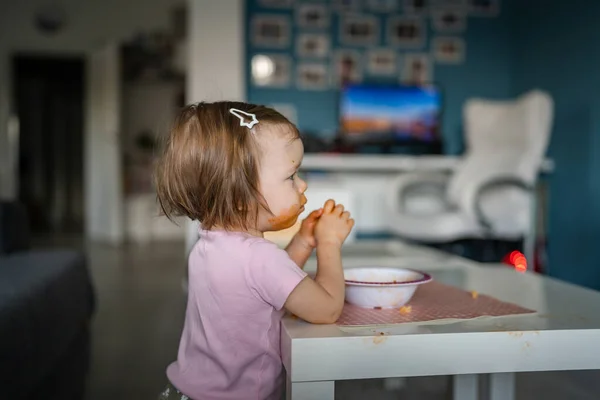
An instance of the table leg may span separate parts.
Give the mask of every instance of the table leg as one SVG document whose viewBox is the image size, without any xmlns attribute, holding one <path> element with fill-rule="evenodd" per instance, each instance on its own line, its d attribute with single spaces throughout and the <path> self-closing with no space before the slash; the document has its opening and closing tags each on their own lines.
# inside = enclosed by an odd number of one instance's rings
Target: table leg
<svg viewBox="0 0 600 400">
<path fill-rule="evenodd" d="M 478 395 L 478 380 L 479 376 L 475 374 L 470 374 L 466 375 L 455 375 L 453 378 L 453 400 L 477 400 L 479 396 Z"/>
<path fill-rule="evenodd" d="M 334 400 L 335 394 L 335 381 L 302 382 L 291 382 L 288 380 L 286 391 L 286 400 Z"/>
<path fill-rule="evenodd" d="M 490 400 L 515 400 L 515 373 L 496 373 L 490 375 L 490 397 L 489 395 Z"/>
</svg>

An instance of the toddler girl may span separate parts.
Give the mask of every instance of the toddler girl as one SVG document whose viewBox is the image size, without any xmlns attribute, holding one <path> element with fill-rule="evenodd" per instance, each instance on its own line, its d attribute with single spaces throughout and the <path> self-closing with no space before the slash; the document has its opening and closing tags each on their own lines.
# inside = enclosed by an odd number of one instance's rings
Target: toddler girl
<svg viewBox="0 0 600 400">
<path fill-rule="evenodd" d="M 198 400 L 227 399 L 280 399 L 283 392 L 284 378 L 280 350 L 280 324 L 284 309 L 311 323 L 334 323 L 342 311 L 345 289 L 340 250 L 354 223 L 342 206 L 329 199 L 321 209 L 312 212 L 301 224 L 299 231 L 284 251 L 265 239 L 262 233 L 292 227 L 304 210 L 306 183 L 296 175 L 304 153 L 297 128 L 274 109 L 238 102 L 217 102 L 192 105 L 183 110 L 170 134 L 156 172 L 156 183 L 160 205 L 167 216 L 184 215 L 201 223 L 200 238 L 190 254 L 188 263 L 189 285 L 187 310 L 177 360 L 167 368 L 170 384 L 160 399 L 194 399 Z M 318 269 L 315 279 L 309 278 L 302 268 L 316 246 Z"/>
</svg>

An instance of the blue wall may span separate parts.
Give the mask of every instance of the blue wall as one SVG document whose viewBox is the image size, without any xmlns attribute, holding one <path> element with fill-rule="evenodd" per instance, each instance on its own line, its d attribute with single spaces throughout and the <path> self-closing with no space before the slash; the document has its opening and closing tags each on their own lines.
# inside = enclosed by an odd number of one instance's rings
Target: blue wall
<svg viewBox="0 0 600 400">
<path fill-rule="evenodd" d="M 516 94 L 533 86 L 537 86 L 550 92 L 555 100 L 555 123 L 548 155 L 556 161 L 557 168 L 550 178 L 549 244 L 548 251 L 550 275 L 600 290 L 600 63 L 598 17 L 600 13 L 600 2 L 574 0 L 566 2 L 561 0 L 530 0 L 514 8 L 514 35 L 515 51 L 513 67 L 513 93 Z"/>
<path fill-rule="evenodd" d="M 510 95 L 511 83 L 510 68 L 512 60 L 511 35 L 509 1 L 505 0 L 499 16 L 491 18 L 483 17 L 468 17 L 466 32 L 460 35 L 465 39 L 467 48 L 465 63 L 458 65 L 450 65 L 434 64 L 434 80 L 443 86 L 445 98 L 445 105 L 442 130 L 446 153 L 457 154 L 463 150 L 462 115 L 462 108 L 466 99 L 475 96 L 482 96 L 488 98 L 505 98 Z M 283 103 L 293 103 L 297 109 L 299 128 L 304 131 L 321 132 L 322 136 L 334 135 L 337 125 L 337 116 L 336 107 L 337 93 L 334 89 L 323 91 L 302 91 L 295 88 L 293 77 L 291 87 L 280 89 L 269 89 L 252 87 L 249 72 L 250 60 L 253 55 L 263 52 L 288 54 L 296 61 L 293 37 L 289 48 L 282 50 L 263 49 L 254 47 L 250 40 L 250 24 L 246 23 L 248 101 L 262 104 Z M 272 13 L 288 15 L 293 20 L 293 9 L 262 9 L 257 0 L 247 0 L 247 22 L 257 13 Z M 333 48 L 339 48 L 339 13 L 332 11 L 332 23 L 329 30 Z M 383 37 L 386 16 L 382 14 L 376 14 L 381 20 L 381 48 L 384 44 Z M 427 18 L 430 29 L 428 41 L 435 35 L 431 27 L 431 18 Z M 395 84 L 399 80 L 395 77 L 390 80 Z M 299 31 L 293 26 L 293 35 Z M 354 47 L 364 51 L 365 47 Z M 423 53 L 429 48 L 418 50 Z M 326 62 L 331 65 L 330 60 Z"/>
</svg>

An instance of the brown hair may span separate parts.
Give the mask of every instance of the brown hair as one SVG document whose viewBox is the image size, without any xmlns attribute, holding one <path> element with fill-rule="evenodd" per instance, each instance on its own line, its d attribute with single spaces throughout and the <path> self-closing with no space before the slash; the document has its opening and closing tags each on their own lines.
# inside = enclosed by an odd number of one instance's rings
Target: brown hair
<svg viewBox="0 0 600 400">
<path fill-rule="evenodd" d="M 155 182 L 158 200 L 163 213 L 170 219 L 174 216 L 186 216 L 201 223 L 204 229 L 210 229 L 216 226 L 226 229 L 248 229 L 250 221 L 256 221 L 260 207 L 268 208 L 259 190 L 258 166 L 260 161 L 260 153 L 254 135 L 269 126 L 279 126 L 282 132 L 289 134 L 292 140 L 300 137 L 296 127 L 280 113 L 268 107 L 238 102 L 222 102 L 193 104 L 186 107 L 180 112 L 168 137 L 155 172 Z M 251 130 L 245 126 L 240 126 L 240 119 L 229 112 L 231 108 L 254 114 L 259 122 Z"/>
</svg>

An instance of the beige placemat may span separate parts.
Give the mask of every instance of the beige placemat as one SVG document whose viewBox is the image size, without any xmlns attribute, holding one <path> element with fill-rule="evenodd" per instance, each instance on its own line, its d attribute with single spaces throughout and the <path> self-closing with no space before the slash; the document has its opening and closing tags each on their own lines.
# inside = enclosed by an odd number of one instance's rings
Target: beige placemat
<svg viewBox="0 0 600 400">
<path fill-rule="evenodd" d="M 481 293 L 465 291 L 461 289 L 439 283 L 434 281 L 420 286 L 411 300 L 405 307 L 398 309 L 371 309 L 359 307 L 346 303 L 337 324 L 341 326 L 354 326 L 385 325 L 405 323 L 456 319 L 460 320 L 471 319 L 487 316 L 502 316 L 532 313 L 536 312 L 511 303 L 501 301 Z"/>
</svg>

